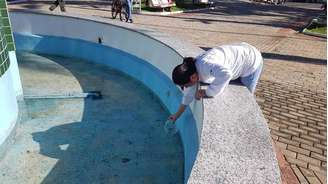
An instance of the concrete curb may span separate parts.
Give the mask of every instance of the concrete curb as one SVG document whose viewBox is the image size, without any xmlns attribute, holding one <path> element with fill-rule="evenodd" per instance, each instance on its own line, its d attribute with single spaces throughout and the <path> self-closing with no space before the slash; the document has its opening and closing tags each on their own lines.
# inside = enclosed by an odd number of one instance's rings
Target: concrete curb
<svg viewBox="0 0 328 184">
<path fill-rule="evenodd" d="M 24 3 L 29 1 L 27 0 L 15 0 L 11 1 L 7 1 L 8 6 L 9 5 L 14 4 Z"/>
<path fill-rule="evenodd" d="M 306 35 L 314 36 L 327 39 L 327 35 L 325 35 L 318 33 L 314 33 L 307 31 L 306 27 L 305 29 L 304 29 L 300 32 Z"/>
<path fill-rule="evenodd" d="M 203 8 L 191 10 L 186 10 L 171 12 L 147 12 L 143 11 L 137 14 L 152 15 L 159 15 L 164 16 L 177 14 L 184 13 L 189 13 L 201 11 L 207 10 L 211 10 L 215 8 L 214 7 L 211 7 L 207 8 Z"/>
</svg>

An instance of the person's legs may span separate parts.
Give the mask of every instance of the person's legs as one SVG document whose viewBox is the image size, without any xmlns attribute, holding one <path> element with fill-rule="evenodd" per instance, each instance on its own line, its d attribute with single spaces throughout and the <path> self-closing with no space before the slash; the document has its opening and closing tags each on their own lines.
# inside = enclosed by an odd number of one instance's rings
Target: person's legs
<svg viewBox="0 0 328 184">
<path fill-rule="evenodd" d="M 67 11 L 65 9 L 65 4 L 64 0 L 59 0 L 59 5 L 62 12 L 63 12 Z"/>
<path fill-rule="evenodd" d="M 128 19 L 131 23 L 132 21 L 132 0 L 127 0 L 127 7 Z"/>
<path fill-rule="evenodd" d="M 243 84 L 247 87 L 252 94 L 254 94 L 258 81 L 260 78 L 262 71 L 263 65 L 263 61 L 260 66 L 257 68 L 255 72 L 250 75 L 245 77 L 241 77 L 240 79 Z"/>
</svg>

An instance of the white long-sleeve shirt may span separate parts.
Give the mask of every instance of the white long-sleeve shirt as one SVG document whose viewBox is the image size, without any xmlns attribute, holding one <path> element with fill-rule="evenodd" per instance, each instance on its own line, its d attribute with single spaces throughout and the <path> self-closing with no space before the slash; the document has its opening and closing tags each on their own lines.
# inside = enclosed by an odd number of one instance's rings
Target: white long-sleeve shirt
<svg viewBox="0 0 328 184">
<path fill-rule="evenodd" d="M 217 47 L 211 49 L 205 52 L 196 58 L 196 67 L 199 78 L 201 82 L 208 83 L 210 84 L 206 90 L 206 96 L 214 96 L 222 93 L 228 84 L 230 80 L 236 79 L 240 77 L 245 77 L 253 73 L 260 65 L 262 61 L 262 57 L 260 52 L 254 47 L 246 43 L 235 43 L 237 44 L 224 45 Z M 189 105 L 193 101 L 197 89 L 197 85 L 194 85 L 184 89 L 184 95 L 182 100 L 182 104 Z"/>
</svg>

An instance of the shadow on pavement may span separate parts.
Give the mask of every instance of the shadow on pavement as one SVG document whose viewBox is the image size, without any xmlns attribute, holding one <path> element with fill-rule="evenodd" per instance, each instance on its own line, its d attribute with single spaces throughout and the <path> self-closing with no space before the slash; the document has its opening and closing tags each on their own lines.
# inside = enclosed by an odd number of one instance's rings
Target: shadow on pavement
<svg viewBox="0 0 328 184">
<path fill-rule="evenodd" d="M 318 15 L 322 11 L 319 9 L 308 8 L 305 6 L 304 8 L 297 6 L 284 6 L 282 5 L 278 6 L 267 4 L 254 3 L 243 1 L 221 1 L 216 3 L 216 8 L 212 10 L 201 10 L 195 12 L 202 14 L 202 18 L 189 17 L 190 13 L 186 13 L 178 15 L 165 16 L 165 17 L 172 18 L 182 19 L 187 22 L 200 22 L 204 24 L 211 24 L 216 22 L 220 22 L 241 24 L 258 25 L 283 28 L 290 28 L 298 31 L 306 25 L 310 19 Z M 65 1 L 67 5 L 79 5 L 81 9 L 88 9 L 105 10 L 103 6 L 107 6 L 111 5 L 112 0 L 96 1 L 71 1 Z M 54 1 L 47 1 L 35 0 L 37 1 L 32 1 L 21 3 L 21 6 L 28 9 L 37 9 L 44 4 L 52 4 Z M 236 16 L 245 16 L 239 20 Z M 159 15 L 148 15 L 151 16 L 161 16 Z M 272 17 L 270 18 L 264 18 L 266 17 Z"/>
<path fill-rule="evenodd" d="M 281 60 L 295 62 L 311 64 L 322 65 L 327 65 L 327 61 L 322 59 L 310 58 L 299 56 L 283 55 L 284 54 L 270 53 L 262 52 L 262 55 L 264 59 L 270 59 Z"/>
<path fill-rule="evenodd" d="M 323 59 L 310 58 L 306 57 L 298 56 L 286 55 L 275 53 L 271 53 L 261 52 L 263 58 L 265 59 L 282 60 L 290 62 L 296 62 L 310 64 L 323 65 L 327 65 L 327 61 Z M 202 49 L 206 51 L 211 49 L 212 48 L 206 47 L 199 47 Z"/>
<path fill-rule="evenodd" d="M 192 13 L 185 13 L 184 16 L 177 15 L 165 16 L 167 17 L 174 18 L 183 19 L 188 22 L 200 22 L 204 24 L 210 24 L 216 22 L 222 22 L 243 24 L 260 25 L 275 27 L 286 28 L 290 28 L 298 31 L 302 28 L 307 24 L 309 20 L 318 15 L 322 11 L 319 9 L 310 9 L 297 7 L 285 6 L 276 6 L 268 4 L 264 4 L 254 3 L 239 1 L 227 1 L 223 2 L 216 2 L 216 8 L 212 10 L 204 10 L 196 11 L 196 13 L 200 13 L 203 18 L 196 18 L 188 16 Z M 243 16 L 248 18 L 238 19 L 238 16 Z M 266 19 L 262 17 L 273 17 Z"/>
</svg>

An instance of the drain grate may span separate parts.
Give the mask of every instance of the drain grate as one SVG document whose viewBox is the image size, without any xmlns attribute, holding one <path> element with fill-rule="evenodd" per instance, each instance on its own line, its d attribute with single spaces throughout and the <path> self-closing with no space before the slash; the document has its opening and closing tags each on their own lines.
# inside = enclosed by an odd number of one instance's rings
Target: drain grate
<svg viewBox="0 0 328 184">
<path fill-rule="evenodd" d="M 24 99 L 65 99 L 82 98 L 90 98 L 94 100 L 102 99 L 102 96 L 101 91 L 88 91 L 90 92 L 80 93 L 76 93 L 58 94 L 40 95 L 24 95 Z"/>
</svg>

